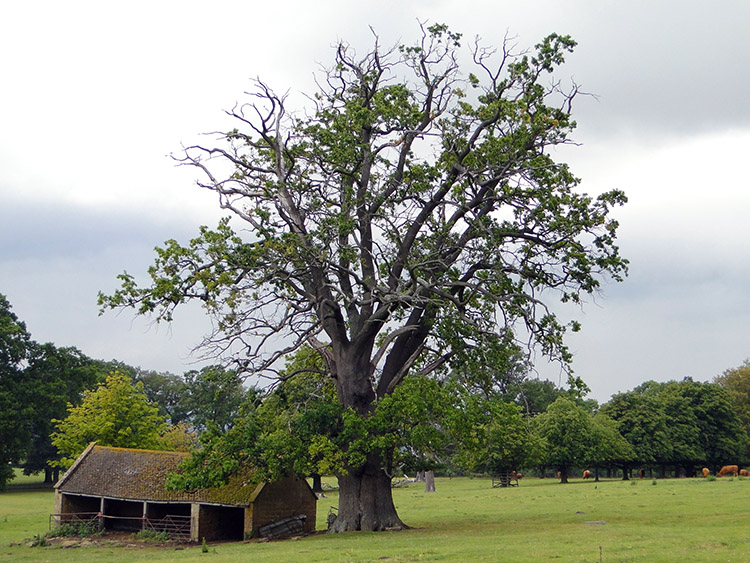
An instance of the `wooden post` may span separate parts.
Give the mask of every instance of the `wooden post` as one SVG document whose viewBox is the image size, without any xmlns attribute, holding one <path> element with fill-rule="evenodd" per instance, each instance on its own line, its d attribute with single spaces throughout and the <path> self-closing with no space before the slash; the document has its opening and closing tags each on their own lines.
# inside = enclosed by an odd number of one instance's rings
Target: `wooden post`
<svg viewBox="0 0 750 563">
<path fill-rule="evenodd" d="M 425 488 L 425 492 L 436 492 L 435 483 L 435 478 L 434 471 L 430 470 L 425 472 L 424 475 Z"/>
</svg>

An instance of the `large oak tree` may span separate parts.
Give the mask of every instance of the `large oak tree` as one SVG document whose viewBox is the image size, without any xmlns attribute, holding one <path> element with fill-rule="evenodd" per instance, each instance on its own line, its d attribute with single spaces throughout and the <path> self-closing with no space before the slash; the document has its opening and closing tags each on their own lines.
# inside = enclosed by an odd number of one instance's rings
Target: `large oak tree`
<svg viewBox="0 0 750 563">
<path fill-rule="evenodd" d="M 372 50 L 360 55 L 344 42 L 337 44 L 333 65 L 321 74 L 305 108 L 292 107 L 291 99 L 258 80 L 247 101 L 228 112 L 238 127 L 219 136 L 214 144 L 187 147 L 181 161 L 201 171 L 200 186 L 216 193 L 220 203 L 243 227 L 236 232 L 225 219 L 216 229 L 204 228 L 187 246 L 171 240 L 158 250 L 149 285 L 140 287 L 132 275 L 121 274 L 122 289 L 99 299 L 103 308 L 130 307 L 170 322 L 175 308 L 189 300 L 201 300 L 217 329 L 203 342 L 206 353 L 232 359 L 243 371 L 270 375 L 277 359 L 309 342 L 323 355 L 344 411 L 366 419 L 405 379 L 473 358 L 473 365 L 490 365 L 510 339 L 535 343 L 548 355 L 567 364 L 572 357 L 562 341 L 566 327 L 547 306 L 559 299 L 576 302 L 598 289 L 603 276 L 621 280 L 627 266 L 615 243 L 617 223 L 609 216 L 611 208 L 626 201 L 622 191 L 611 191 L 594 198 L 581 192 L 568 166 L 553 159 L 552 148 L 567 143 L 572 130 L 571 105 L 579 90 L 575 84 L 564 86 L 551 74 L 576 44 L 567 36 L 550 35 L 528 53 L 515 52 L 508 40 L 495 50 L 476 42 L 464 52 L 460 36 L 441 24 L 423 28 L 417 44 L 383 48 L 376 39 Z M 365 455 L 354 456 L 339 474 L 340 504 L 334 531 L 403 527 L 392 502 L 389 472 L 393 451 L 375 446 Z M 466 73 L 459 63 L 465 57 L 472 68 Z"/>
</svg>

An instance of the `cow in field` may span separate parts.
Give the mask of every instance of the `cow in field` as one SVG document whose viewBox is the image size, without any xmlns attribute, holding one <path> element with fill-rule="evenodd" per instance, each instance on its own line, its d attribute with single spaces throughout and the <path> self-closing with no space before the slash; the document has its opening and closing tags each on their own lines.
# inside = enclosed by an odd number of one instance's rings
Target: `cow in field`
<svg viewBox="0 0 750 563">
<path fill-rule="evenodd" d="M 719 477 L 727 476 L 729 475 L 738 476 L 739 471 L 737 465 L 726 465 L 721 468 L 717 475 Z"/>
<path fill-rule="evenodd" d="M 592 477 L 592 473 L 588 470 L 585 470 L 582 477 L 583 479 L 587 479 Z"/>
<path fill-rule="evenodd" d="M 701 471 L 704 478 L 708 477 L 710 475 L 710 471 L 708 468 L 704 467 Z"/>
<path fill-rule="evenodd" d="M 745 469 L 741 469 L 739 472 L 740 477 L 741 476 L 746 476 L 744 477 L 750 476 L 750 472 L 747 472 L 749 471 Z"/>
<path fill-rule="evenodd" d="M 515 473 L 516 479 L 520 479 L 524 477 L 523 473 L 517 472 Z"/>
</svg>

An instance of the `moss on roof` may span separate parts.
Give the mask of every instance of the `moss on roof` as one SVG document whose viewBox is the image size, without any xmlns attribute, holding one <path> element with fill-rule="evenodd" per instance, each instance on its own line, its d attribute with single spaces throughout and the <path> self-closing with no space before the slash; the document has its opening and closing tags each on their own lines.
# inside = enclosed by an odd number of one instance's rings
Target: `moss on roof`
<svg viewBox="0 0 750 563">
<path fill-rule="evenodd" d="M 56 489 L 65 493 L 137 500 L 184 502 L 201 502 L 237 506 L 249 506 L 262 488 L 263 484 L 253 477 L 252 472 L 236 475 L 224 486 L 188 492 L 166 490 L 167 475 L 177 471 L 178 466 L 189 454 L 181 452 L 171 452 L 109 447 L 94 445 L 86 449 L 56 485 Z"/>
</svg>

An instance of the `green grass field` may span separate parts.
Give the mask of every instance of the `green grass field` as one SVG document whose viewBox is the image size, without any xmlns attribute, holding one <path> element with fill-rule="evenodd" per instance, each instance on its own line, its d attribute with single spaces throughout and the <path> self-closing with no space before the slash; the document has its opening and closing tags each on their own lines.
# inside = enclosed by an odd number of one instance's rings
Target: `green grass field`
<svg viewBox="0 0 750 563">
<path fill-rule="evenodd" d="M 750 478 L 710 480 L 692 479 L 626 481 L 575 481 L 563 486 L 553 480 L 523 479 L 519 488 L 492 489 L 489 480 L 461 478 L 437 480 L 437 493 L 425 494 L 419 483 L 393 492 L 400 515 L 412 528 L 403 532 L 324 534 L 288 541 L 209 544 L 209 553 L 202 553 L 201 546 L 173 547 L 115 546 L 67 548 L 53 547 L 31 547 L 9 544 L 46 532 L 54 494 L 42 491 L 0 492 L 0 557 L 23 561 L 269 561 L 584 561 L 588 562 L 651 561 L 750 561 L 750 530 L 746 517 L 750 504 Z M 323 529 L 329 507 L 338 503 L 335 492 L 318 502 L 318 529 Z"/>
</svg>

